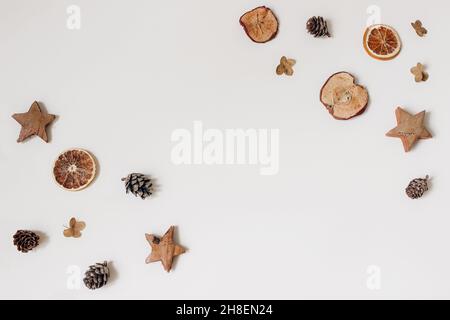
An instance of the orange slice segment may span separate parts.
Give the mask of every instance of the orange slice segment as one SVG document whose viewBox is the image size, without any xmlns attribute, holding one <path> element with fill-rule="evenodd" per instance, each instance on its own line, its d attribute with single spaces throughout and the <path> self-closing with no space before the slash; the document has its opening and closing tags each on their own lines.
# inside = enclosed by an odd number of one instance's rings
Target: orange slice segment
<svg viewBox="0 0 450 320">
<path fill-rule="evenodd" d="M 87 151 L 80 149 L 72 149 L 62 153 L 55 162 L 53 172 L 56 183 L 63 188 L 70 191 L 79 191 L 87 187 L 92 182 L 95 177 L 96 171 L 96 164 L 92 155 Z"/>
<path fill-rule="evenodd" d="M 378 24 L 380 25 L 374 25 L 367 28 L 364 35 L 364 47 L 367 53 L 372 57 L 379 60 L 391 60 L 398 56 L 401 50 L 401 42 L 400 38 L 398 34 L 392 27 L 385 25 Z"/>
</svg>

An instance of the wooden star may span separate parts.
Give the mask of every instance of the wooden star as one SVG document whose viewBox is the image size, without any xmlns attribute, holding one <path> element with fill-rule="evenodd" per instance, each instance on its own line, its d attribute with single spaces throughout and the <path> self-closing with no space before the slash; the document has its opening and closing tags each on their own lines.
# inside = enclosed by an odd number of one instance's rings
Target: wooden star
<svg viewBox="0 0 450 320">
<path fill-rule="evenodd" d="M 39 103 L 35 101 L 32 105 L 27 113 L 15 114 L 12 116 L 22 127 L 19 137 L 17 142 L 22 142 L 32 136 L 36 135 L 46 142 L 48 142 L 48 138 L 46 128 L 49 124 L 55 120 L 56 116 L 42 112 Z"/>
<path fill-rule="evenodd" d="M 386 135 L 389 137 L 395 137 L 401 139 L 404 147 L 405 152 L 409 152 L 415 143 L 420 139 L 427 139 L 432 138 L 431 133 L 424 127 L 424 122 L 426 111 L 423 111 L 415 115 L 412 115 L 400 107 L 396 108 L 397 127 L 389 131 Z"/>
<path fill-rule="evenodd" d="M 170 272 L 172 268 L 173 262 L 173 258 L 182 254 L 186 252 L 184 248 L 176 244 L 173 239 L 175 229 L 172 225 L 162 238 L 159 238 L 155 236 L 150 234 L 145 234 L 146 238 L 150 245 L 152 250 L 151 254 L 147 257 L 146 262 L 147 264 L 159 261 L 161 261 L 166 272 Z"/>
</svg>

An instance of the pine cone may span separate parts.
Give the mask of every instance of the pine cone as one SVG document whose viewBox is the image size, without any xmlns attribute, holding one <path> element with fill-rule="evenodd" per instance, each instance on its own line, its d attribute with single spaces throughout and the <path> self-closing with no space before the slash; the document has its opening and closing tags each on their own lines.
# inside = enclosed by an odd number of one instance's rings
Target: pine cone
<svg viewBox="0 0 450 320">
<path fill-rule="evenodd" d="M 35 233 L 31 231 L 23 230 L 18 230 L 13 237 L 13 242 L 16 247 L 17 245 L 17 250 L 26 253 L 32 250 L 38 246 L 40 237 Z"/>
<path fill-rule="evenodd" d="M 310 34 L 317 38 L 320 37 L 325 37 L 323 36 L 331 37 L 330 32 L 329 34 L 327 23 L 324 19 L 325 18 L 318 16 L 320 17 L 313 17 L 308 20 L 307 25 L 307 29 Z"/>
<path fill-rule="evenodd" d="M 96 263 L 95 265 L 91 265 L 85 274 L 85 278 L 83 279 L 83 283 L 84 281 L 86 287 L 92 290 L 98 289 L 106 285 L 109 279 L 109 269 L 107 265 L 107 264 L 106 260 L 104 263 Z"/>
<path fill-rule="evenodd" d="M 420 178 L 412 180 L 406 189 L 406 194 L 412 199 L 417 199 L 422 197 L 427 190 L 428 192 L 428 184 L 429 176 L 426 176 L 425 180 Z"/>
<path fill-rule="evenodd" d="M 140 196 L 143 200 L 153 194 L 151 189 L 152 185 L 152 180 L 148 176 L 141 174 L 137 173 L 133 173 L 122 179 L 122 181 L 125 181 L 126 192 L 127 194 L 130 192 L 136 196 Z"/>
</svg>

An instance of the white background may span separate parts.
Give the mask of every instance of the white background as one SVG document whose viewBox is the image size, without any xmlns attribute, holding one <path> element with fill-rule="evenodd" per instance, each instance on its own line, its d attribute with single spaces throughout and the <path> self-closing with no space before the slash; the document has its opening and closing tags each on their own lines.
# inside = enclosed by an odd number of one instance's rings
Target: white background
<svg viewBox="0 0 450 320">
<path fill-rule="evenodd" d="M 48 0 L 0 0 L 0 297 L 76 299 L 273 298 L 450 298 L 450 217 L 447 209 L 450 186 L 448 78 L 448 3 L 443 1 L 253 1 L 170 0 L 166 1 Z M 261 176 L 257 166 L 175 166 L 170 159 L 172 131 L 181 128 L 192 130 L 193 120 L 202 121 L 205 127 L 222 130 L 235 128 L 280 129 L 280 172 L 274 177 Z M 319 102 L 319 89 L 331 73 L 344 70 L 353 73 L 369 91 L 371 102 L 367 112 L 348 123 L 334 120 Z M 83 192 L 71 193 L 58 188 L 52 179 L 52 162 L 62 150 L 76 146 L 90 150 L 101 164 L 97 181 Z M 370 4 L 380 6 L 382 22 L 395 26 L 404 42 L 400 57 L 390 62 L 377 62 L 365 53 L 361 42 Z M 419 142 L 411 153 L 405 155 L 400 140 L 383 136 L 395 125 L 394 109 L 400 105 L 415 113 L 427 109 L 427 125 L 436 138 Z M 21 127 L 10 117 L 13 113 L 27 111 L 33 100 L 41 101 L 49 112 L 60 116 L 51 128 L 51 143 L 46 144 L 36 137 L 20 145 L 15 142 Z M 167 275 L 160 264 L 145 265 L 144 261 L 150 250 L 144 236 L 145 232 L 163 234 L 170 225 L 177 225 L 177 240 L 190 251 L 179 258 L 173 272 Z M 278 38 L 261 46 L 250 41 L 237 21 L 242 13 L 262 3 L 273 8 L 281 23 Z M 68 266 L 80 266 L 82 273 L 92 262 L 112 261 L 113 277 L 108 286 L 96 292 L 67 289 Z M 155 197 L 144 202 L 125 193 L 121 178 L 131 172 L 149 173 L 160 187 Z M 17 229 L 31 229 L 45 234 L 43 244 L 33 253 L 20 254 L 12 244 L 12 236 Z M 410 179 L 431 174 L 432 190 L 420 201 L 409 200 L 403 191 Z M 315 14 L 328 18 L 333 39 L 314 39 L 305 32 L 305 21 Z M 65 239 L 61 233 L 72 215 L 88 223 L 82 239 Z M 282 54 L 298 60 L 293 78 L 275 76 L 275 68 Z M 82 9 L 81 31 L 66 29 L 66 8 L 74 3 Z M 431 77 L 427 83 L 416 84 L 408 70 L 419 61 L 427 65 Z M 368 266 L 377 265 L 381 271 L 381 290 L 373 291 L 366 288 Z M 430 32 L 426 38 L 419 38 L 409 24 L 420 18 Z"/>
</svg>

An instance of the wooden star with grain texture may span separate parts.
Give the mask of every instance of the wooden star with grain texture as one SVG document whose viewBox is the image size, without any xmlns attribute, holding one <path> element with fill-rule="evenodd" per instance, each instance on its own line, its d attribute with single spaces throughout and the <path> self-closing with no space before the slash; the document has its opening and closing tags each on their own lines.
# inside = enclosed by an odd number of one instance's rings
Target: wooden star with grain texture
<svg viewBox="0 0 450 320">
<path fill-rule="evenodd" d="M 400 107 L 399 106 L 396 110 L 397 126 L 386 134 L 389 137 L 401 138 L 404 148 L 405 152 L 409 152 L 415 143 L 420 139 L 427 139 L 432 138 L 431 134 L 425 127 L 424 122 L 426 111 L 423 111 L 415 115 L 410 114 Z"/>
<path fill-rule="evenodd" d="M 147 264 L 159 261 L 161 261 L 166 272 L 170 272 L 172 268 L 173 262 L 174 257 L 178 256 L 186 252 L 184 248 L 175 243 L 173 239 L 174 235 L 175 227 L 172 225 L 162 238 L 159 238 L 154 235 L 148 234 L 145 235 L 147 240 L 151 246 L 152 250 L 151 254 L 147 257 L 146 262 Z"/>
<path fill-rule="evenodd" d="M 46 142 L 48 142 L 48 138 L 46 128 L 49 124 L 55 120 L 56 116 L 42 112 L 39 103 L 35 101 L 30 108 L 28 112 L 25 113 L 15 114 L 12 116 L 22 127 L 19 137 L 17 142 L 22 142 L 32 136 L 36 135 Z"/>
</svg>

